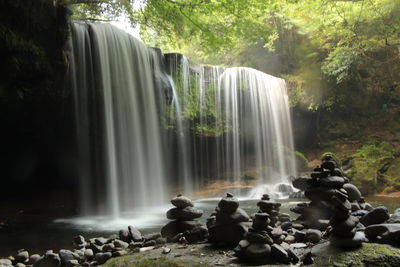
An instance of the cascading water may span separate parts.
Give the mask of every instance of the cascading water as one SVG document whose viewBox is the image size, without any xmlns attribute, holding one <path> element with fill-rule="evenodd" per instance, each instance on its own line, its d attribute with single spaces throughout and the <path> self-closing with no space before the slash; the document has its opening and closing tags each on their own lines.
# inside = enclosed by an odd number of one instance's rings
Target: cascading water
<svg viewBox="0 0 400 267">
<path fill-rule="evenodd" d="M 81 176 L 83 200 L 87 202 L 85 212 L 109 214 L 118 218 L 122 213 L 135 207 L 144 207 L 163 203 L 165 196 L 165 183 L 162 140 L 157 102 L 157 92 L 153 75 L 154 70 L 153 65 L 154 55 L 149 48 L 130 35 L 108 24 L 78 23 L 72 23 L 73 52 L 72 65 L 73 86 L 75 89 L 77 122 L 78 126 L 78 137 L 83 143 L 99 145 L 99 147 L 87 146 L 86 151 L 92 151 L 92 156 L 95 149 L 102 154 L 103 158 L 94 163 L 97 173 L 88 173 L 85 178 Z M 99 211 L 93 209 L 101 204 Z M 98 177 L 88 177 L 88 175 L 97 175 Z"/>
<path fill-rule="evenodd" d="M 178 54 L 162 54 L 159 50 L 147 47 L 132 36 L 108 24 L 73 22 L 72 26 L 71 57 L 71 70 L 75 99 L 81 182 L 83 210 L 84 214 L 106 214 L 118 218 L 133 210 L 162 204 L 166 202 L 166 197 L 178 191 L 189 195 L 200 190 L 210 181 L 221 180 L 230 181 L 233 186 L 238 186 L 248 172 L 256 171 L 259 184 L 275 184 L 285 182 L 288 176 L 296 173 L 293 152 L 292 133 L 286 88 L 283 80 L 249 68 L 225 68 L 215 66 L 191 65 L 187 58 Z M 258 186 L 250 196 L 257 197 L 268 189 Z"/>
</svg>

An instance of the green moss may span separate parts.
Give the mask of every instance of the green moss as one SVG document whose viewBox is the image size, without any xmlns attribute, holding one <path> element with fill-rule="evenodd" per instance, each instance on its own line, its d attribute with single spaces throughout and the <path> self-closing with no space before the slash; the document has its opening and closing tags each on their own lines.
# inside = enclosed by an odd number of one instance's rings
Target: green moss
<svg viewBox="0 0 400 267">
<path fill-rule="evenodd" d="M 340 162 L 341 162 L 339 157 L 334 153 L 330 152 L 325 152 L 321 155 L 321 159 L 322 158 L 329 155 L 332 156 L 335 161 L 340 164 Z"/>
<path fill-rule="evenodd" d="M 171 260 L 163 257 L 156 259 L 144 259 L 140 255 L 132 257 L 130 256 L 124 257 L 114 258 L 110 260 L 102 266 L 109 267 L 127 267 L 131 266 L 138 267 L 185 267 L 191 266 L 196 267 L 208 267 L 209 265 L 202 263 L 188 263 L 182 260 Z"/>
<path fill-rule="evenodd" d="M 384 266 L 395 266 L 394 264 L 399 261 L 400 257 L 400 250 L 387 245 L 376 244 L 368 243 L 364 243 L 362 247 L 354 250 L 348 251 L 344 251 L 330 246 L 328 242 L 324 244 L 320 244 L 315 247 L 316 260 L 314 266 L 335 266 L 339 267 L 343 266 L 373 266 L 377 267 Z"/>
<path fill-rule="evenodd" d="M 306 157 L 301 152 L 297 151 L 295 151 L 295 154 L 296 164 L 299 171 L 307 171 L 308 169 L 308 161 Z"/>
</svg>

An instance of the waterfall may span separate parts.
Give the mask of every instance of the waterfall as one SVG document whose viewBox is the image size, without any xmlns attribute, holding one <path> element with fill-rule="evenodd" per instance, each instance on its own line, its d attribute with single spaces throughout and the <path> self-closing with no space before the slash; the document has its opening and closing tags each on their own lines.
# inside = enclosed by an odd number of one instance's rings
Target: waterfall
<svg viewBox="0 0 400 267">
<path fill-rule="evenodd" d="M 74 93 L 80 180 L 82 210 L 83 214 L 106 214 L 118 219 L 131 211 L 164 204 L 171 194 L 181 192 L 189 195 L 197 192 L 213 181 L 224 180 L 238 187 L 249 173 L 256 173 L 258 185 L 272 185 L 288 181 L 287 177 L 296 173 L 290 116 L 286 86 L 283 80 L 249 68 L 228 68 L 192 64 L 185 56 L 178 54 L 162 54 L 159 49 L 147 47 L 139 40 L 109 24 L 73 22 L 71 44 L 71 80 Z M 259 187 L 251 196 L 256 197 L 265 190 Z"/>
<path fill-rule="evenodd" d="M 86 207 L 95 208 L 101 203 L 100 210 L 85 210 L 89 213 L 106 213 L 118 218 L 122 212 L 137 207 L 143 207 L 162 204 L 165 199 L 165 182 L 162 139 L 160 124 L 159 110 L 157 104 L 157 92 L 153 74 L 154 70 L 153 65 L 155 54 L 146 46 L 130 35 L 108 24 L 80 23 L 72 23 L 73 53 L 72 63 L 73 85 L 75 89 L 78 136 L 82 143 L 93 144 L 87 150 L 93 155 L 101 153 L 102 158 L 93 163 L 96 173 L 86 171 L 86 176 L 79 179 L 83 180 L 82 198 L 87 202 Z M 94 104 L 96 110 L 90 110 Z M 90 184 L 85 180 L 91 180 Z"/>
</svg>

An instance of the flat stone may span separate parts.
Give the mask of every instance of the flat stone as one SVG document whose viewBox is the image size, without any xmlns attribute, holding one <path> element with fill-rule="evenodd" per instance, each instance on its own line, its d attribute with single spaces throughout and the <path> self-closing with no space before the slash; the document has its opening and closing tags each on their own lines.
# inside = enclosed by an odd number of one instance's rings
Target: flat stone
<svg viewBox="0 0 400 267">
<path fill-rule="evenodd" d="M 189 207 L 193 207 L 194 206 L 192 201 L 188 198 L 184 196 L 180 195 L 178 195 L 178 196 L 172 199 L 171 200 L 171 204 L 178 208 L 185 208 L 191 206 Z"/>
<path fill-rule="evenodd" d="M 245 239 L 251 243 L 269 244 L 269 245 L 273 244 L 273 240 L 272 239 L 266 232 L 263 234 L 255 232 L 247 232 L 245 235 Z"/>
<path fill-rule="evenodd" d="M 302 177 L 297 177 L 299 178 L 295 178 L 292 182 L 293 187 L 294 187 L 302 191 L 304 191 L 309 187 L 308 180 L 310 180 L 310 178 Z"/>
<path fill-rule="evenodd" d="M 333 189 L 337 189 L 341 188 L 344 184 L 344 182 L 345 182 L 343 177 L 335 176 L 330 176 L 328 177 L 327 177 L 320 179 L 320 185 L 326 188 Z"/>
<path fill-rule="evenodd" d="M 389 219 L 391 217 L 390 216 L 386 207 L 382 206 L 375 208 L 363 217 L 361 219 L 361 223 L 366 226 L 383 223 Z"/>
<path fill-rule="evenodd" d="M 348 195 L 348 197 L 349 201 L 353 202 L 354 201 L 359 201 L 361 197 L 361 193 L 358 188 L 354 185 L 349 183 L 347 183 L 343 185 L 343 189 L 345 189 Z"/>
<path fill-rule="evenodd" d="M 181 208 L 173 208 L 167 211 L 166 215 L 168 219 L 175 220 L 180 220 L 187 221 L 199 218 L 203 215 L 203 211 L 199 209 L 193 207 L 187 206 L 189 207 Z"/>
</svg>

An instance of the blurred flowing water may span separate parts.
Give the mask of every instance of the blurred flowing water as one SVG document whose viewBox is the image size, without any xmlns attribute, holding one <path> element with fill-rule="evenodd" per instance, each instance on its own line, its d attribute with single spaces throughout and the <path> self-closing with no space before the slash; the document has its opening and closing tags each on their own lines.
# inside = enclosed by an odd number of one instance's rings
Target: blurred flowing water
<svg viewBox="0 0 400 267">
<path fill-rule="evenodd" d="M 71 79 L 74 90 L 77 136 L 79 152 L 81 191 L 81 214 L 87 216 L 106 216 L 116 220 L 128 213 L 137 212 L 161 205 L 175 192 L 182 192 L 189 196 L 203 189 L 213 179 L 228 181 L 239 186 L 248 170 L 255 170 L 258 185 L 268 184 L 268 189 L 279 183 L 288 183 L 288 177 L 296 174 L 292 133 L 286 86 L 283 80 L 253 69 L 240 67 L 230 68 L 192 64 L 185 56 L 178 54 L 163 54 L 159 49 L 147 47 L 139 40 L 112 25 L 99 23 L 73 22 L 72 27 L 71 49 Z M 249 194 L 256 199 L 266 192 L 266 188 L 259 187 Z M 248 192 L 244 193 L 239 190 L 238 196 L 249 196 Z M 207 137 L 210 130 L 214 131 L 212 137 Z"/>
</svg>

